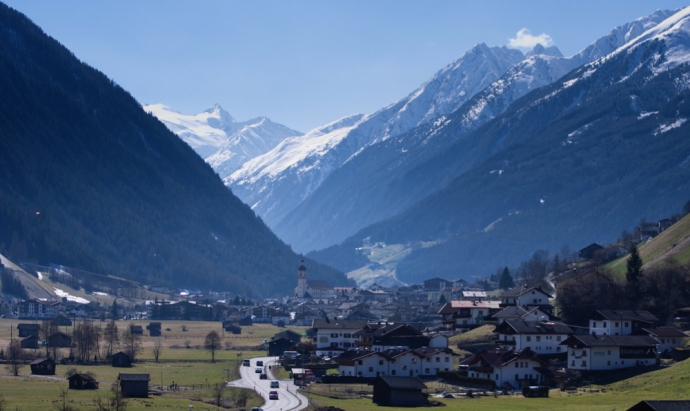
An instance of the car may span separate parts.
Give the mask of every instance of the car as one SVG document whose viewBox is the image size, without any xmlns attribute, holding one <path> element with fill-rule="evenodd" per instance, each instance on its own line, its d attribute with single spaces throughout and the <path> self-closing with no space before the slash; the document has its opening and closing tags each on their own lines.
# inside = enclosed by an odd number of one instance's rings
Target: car
<svg viewBox="0 0 690 411">
<path fill-rule="evenodd" d="M 257 367 L 255 370 L 255 373 L 262 373 L 263 371 L 261 367 Z"/>
<path fill-rule="evenodd" d="M 277 381 L 271 381 L 270 386 L 270 388 L 279 388 L 279 382 Z"/>
<path fill-rule="evenodd" d="M 252 407 L 250 411 L 262 411 L 264 410 L 260 407 Z"/>
<path fill-rule="evenodd" d="M 262 380 L 263 380 L 267 379 L 267 375 L 265 373 L 261 373 L 259 378 Z"/>
<path fill-rule="evenodd" d="M 251 363 L 249 359 L 245 359 L 243 362 L 243 366 L 250 367 L 251 365 Z"/>
<path fill-rule="evenodd" d="M 278 400 L 278 392 L 276 391 L 270 391 L 269 394 L 269 399 L 272 400 Z"/>
<path fill-rule="evenodd" d="M 258 366 L 262 366 L 264 365 L 263 362 L 264 361 L 257 361 L 256 364 Z"/>
</svg>

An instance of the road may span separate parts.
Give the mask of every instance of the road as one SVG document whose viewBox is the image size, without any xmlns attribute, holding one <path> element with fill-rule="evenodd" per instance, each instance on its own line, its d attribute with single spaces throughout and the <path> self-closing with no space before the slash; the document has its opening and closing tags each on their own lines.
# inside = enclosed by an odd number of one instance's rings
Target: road
<svg viewBox="0 0 690 411">
<path fill-rule="evenodd" d="M 261 357 L 257 358 L 251 358 L 251 367 L 240 366 L 240 372 L 242 379 L 227 383 L 231 387 L 239 387 L 253 389 L 265 399 L 265 405 L 261 407 L 265 411 L 298 411 L 307 407 L 307 398 L 298 392 L 298 387 L 294 385 L 293 380 L 278 380 L 281 388 L 275 389 L 270 389 L 270 383 L 275 378 L 268 366 L 276 363 L 276 357 Z M 263 368 L 269 378 L 266 381 L 259 378 L 260 374 L 255 372 L 257 361 L 264 361 Z M 269 400 L 268 395 L 270 391 L 278 391 L 279 396 L 279 400 Z"/>
</svg>

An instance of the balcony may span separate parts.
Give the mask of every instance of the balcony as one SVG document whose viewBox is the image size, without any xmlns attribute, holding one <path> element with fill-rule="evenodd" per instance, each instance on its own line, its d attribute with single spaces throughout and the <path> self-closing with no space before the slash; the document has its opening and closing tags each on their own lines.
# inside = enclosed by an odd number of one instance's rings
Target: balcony
<svg viewBox="0 0 690 411">
<path fill-rule="evenodd" d="M 355 340 L 355 345 L 362 347 L 371 347 L 373 344 L 373 342 L 367 341 L 361 341 L 357 340 L 356 342 Z"/>
</svg>

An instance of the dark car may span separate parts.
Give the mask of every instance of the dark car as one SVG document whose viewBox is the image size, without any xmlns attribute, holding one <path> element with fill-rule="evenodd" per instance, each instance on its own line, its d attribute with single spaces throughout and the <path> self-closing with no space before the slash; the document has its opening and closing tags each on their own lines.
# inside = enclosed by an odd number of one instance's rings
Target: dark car
<svg viewBox="0 0 690 411">
<path fill-rule="evenodd" d="M 267 379 L 267 375 L 265 373 L 261 373 L 259 378 L 262 380 Z"/>
<path fill-rule="evenodd" d="M 257 361 L 256 364 L 258 366 L 262 366 L 264 365 L 263 362 L 264 361 Z"/>
<path fill-rule="evenodd" d="M 276 391 L 270 391 L 269 394 L 269 399 L 272 400 L 278 400 L 278 392 Z"/>
<path fill-rule="evenodd" d="M 256 368 L 255 369 L 255 373 L 261 373 L 263 372 L 262 368 L 258 367 Z"/>
</svg>

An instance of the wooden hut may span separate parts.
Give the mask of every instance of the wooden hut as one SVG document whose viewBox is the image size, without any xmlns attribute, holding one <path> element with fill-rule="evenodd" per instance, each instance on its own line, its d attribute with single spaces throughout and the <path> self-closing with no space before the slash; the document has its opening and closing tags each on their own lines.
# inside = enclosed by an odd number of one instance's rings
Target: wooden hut
<svg viewBox="0 0 690 411">
<path fill-rule="evenodd" d="M 21 348 L 32 349 L 37 349 L 38 347 L 38 339 L 37 337 L 32 335 L 21 340 L 20 345 L 21 343 Z"/>
<path fill-rule="evenodd" d="M 686 410 L 690 409 L 690 401 L 686 400 L 657 400 L 653 401 L 647 400 L 645 401 L 641 401 L 627 410 L 630 411 L 675 411 Z"/>
<path fill-rule="evenodd" d="M 39 324 L 21 323 L 17 325 L 18 333 L 18 337 L 26 337 L 33 336 L 38 337 L 40 326 Z"/>
<path fill-rule="evenodd" d="M 268 356 L 283 356 L 284 352 L 295 345 L 295 343 L 285 338 L 280 338 L 274 339 L 268 342 Z"/>
<path fill-rule="evenodd" d="M 131 367 L 131 359 L 128 355 L 121 351 L 117 353 L 112 355 L 112 366 L 115 367 Z"/>
<path fill-rule="evenodd" d="M 99 382 L 92 377 L 88 375 L 84 374 L 79 374 L 77 373 L 67 378 L 69 385 L 69 389 L 75 389 L 79 390 L 86 389 L 98 389 Z"/>
<path fill-rule="evenodd" d="M 70 348 L 72 342 L 71 336 L 61 332 L 56 332 L 48 337 L 48 345 L 51 347 Z"/>
<path fill-rule="evenodd" d="M 31 373 L 35 375 L 55 375 L 56 367 L 56 363 L 52 359 L 48 358 L 38 358 L 30 363 Z"/>
<path fill-rule="evenodd" d="M 378 376 L 371 385 L 373 385 L 373 402 L 382 406 L 428 406 L 427 395 L 421 391 L 427 388 L 423 382 L 415 377 L 385 376 Z"/>
<path fill-rule="evenodd" d="M 150 379 L 150 374 L 126 374 L 120 373 L 118 377 L 121 393 L 125 398 L 148 398 L 148 386 Z"/>
<path fill-rule="evenodd" d="M 145 328 L 149 331 L 149 335 L 153 337 L 154 336 L 161 336 L 162 332 L 162 326 L 160 322 L 152 322 Z"/>
<path fill-rule="evenodd" d="M 139 325 L 131 325 L 130 328 L 131 333 L 137 335 L 143 335 L 143 327 Z"/>
<path fill-rule="evenodd" d="M 54 322 L 59 326 L 73 326 L 72 322 L 69 318 L 64 315 L 60 314 L 61 315 L 56 316 Z"/>
</svg>

